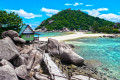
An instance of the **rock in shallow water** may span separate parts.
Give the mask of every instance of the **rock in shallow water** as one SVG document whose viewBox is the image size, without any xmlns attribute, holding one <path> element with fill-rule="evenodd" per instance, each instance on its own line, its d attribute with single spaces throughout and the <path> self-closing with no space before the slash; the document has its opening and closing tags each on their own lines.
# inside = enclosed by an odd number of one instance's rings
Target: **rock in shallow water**
<svg viewBox="0 0 120 80">
<path fill-rule="evenodd" d="M 9 66 L 10 65 L 7 65 L 0 67 L 0 80 L 18 80 L 17 76 L 14 69 Z"/>
<path fill-rule="evenodd" d="M 80 65 L 82 65 L 84 63 L 84 59 L 80 56 L 74 52 L 70 46 L 62 42 L 58 42 L 57 40 L 49 38 L 48 41 L 47 47 L 49 47 L 47 49 L 48 53 L 53 53 L 51 54 L 60 56 L 60 58 L 63 62 L 71 64 Z"/>
<path fill-rule="evenodd" d="M 102 66 L 102 63 L 100 61 L 94 60 L 85 60 L 84 64 L 85 62 L 85 66 L 86 65 L 90 67 L 93 67 L 94 68 Z"/>
</svg>

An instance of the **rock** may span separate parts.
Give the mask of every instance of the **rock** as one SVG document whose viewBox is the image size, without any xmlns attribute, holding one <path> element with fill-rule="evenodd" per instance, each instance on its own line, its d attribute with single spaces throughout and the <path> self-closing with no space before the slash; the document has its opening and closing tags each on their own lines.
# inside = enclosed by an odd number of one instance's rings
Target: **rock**
<svg viewBox="0 0 120 80">
<path fill-rule="evenodd" d="M 84 59 L 80 56 L 74 52 L 70 46 L 64 43 L 60 43 L 60 45 L 59 50 L 61 55 L 60 56 L 61 60 L 66 63 L 77 65 L 83 65 L 84 61 Z"/>
<path fill-rule="evenodd" d="M 0 61 L 0 64 L 3 66 L 8 65 L 12 68 L 14 69 L 14 66 L 8 61 L 4 59 Z"/>
<path fill-rule="evenodd" d="M 53 20 L 51 20 L 47 23 L 50 24 L 55 21 Z"/>
<path fill-rule="evenodd" d="M 16 58 L 12 60 L 12 62 L 15 67 L 19 67 L 19 66 L 27 64 L 27 60 L 23 57 L 21 56 L 20 56 L 16 57 Z"/>
<path fill-rule="evenodd" d="M 59 55 L 59 42 L 57 40 L 49 38 L 48 41 L 47 48 L 47 52 L 50 53 L 54 54 L 55 56 L 58 55 Z"/>
<path fill-rule="evenodd" d="M 1 40 L 0 41 L 0 59 L 2 59 L 11 60 L 20 55 L 20 54 L 17 50 L 15 45 L 12 40 L 8 37 L 5 38 Z"/>
<path fill-rule="evenodd" d="M 21 54 L 21 57 L 25 57 L 23 58 L 28 59 L 29 57 L 29 55 L 27 54 Z"/>
<path fill-rule="evenodd" d="M 13 39 L 15 43 L 22 44 L 26 43 L 27 42 L 23 39 L 18 37 L 14 37 Z"/>
<path fill-rule="evenodd" d="M 24 47 L 20 52 L 20 54 L 29 54 L 34 48 L 31 46 L 29 46 L 25 45 Z"/>
<path fill-rule="evenodd" d="M 63 32 L 69 32 L 70 30 L 68 28 L 64 27 L 62 29 Z"/>
<path fill-rule="evenodd" d="M 22 65 L 18 67 L 15 69 L 15 71 L 18 77 L 23 78 L 21 79 L 26 79 L 26 78 L 28 75 L 28 73 L 26 65 Z"/>
<path fill-rule="evenodd" d="M 3 38 L 10 37 L 12 39 L 15 37 L 19 37 L 19 35 L 16 31 L 10 30 L 3 32 L 1 36 Z"/>
<path fill-rule="evenodd" d="M 42 64 L 40 63 L 44 60 L 43 59 L 42 55 L 38 50 L 34 49 L 30 52 L 30 57 L 28 61 L 28 62 L 32 62 L 28 64 L 31 65 L 29 66 L 33 68 L 38 64 Z"/>
<path fill-rule="evenodd" d="M 38 64 L 34 67 L 34 71 L 39 72 L 40 70 L 40 64 Z"/>
<path fill-rule="evenodd" d="M 100 61 L 94 60 L 86 60 L 85 59 L 84 64 L 90 67 L 96 68 L 102 66 L 102 63 Z"/>
<path fill-rule="evenodd" d="M 76 47 L 72 44 L 68 44 L 71 48 L 75 48 Z"/>
<path fill-rule="evenodd" d="M 31 70 L 29 69 L 31 69 L 35 58 L 35 54 L 30 54 L 30 56 L 28 60 L 27 69 Z"/>
<path fill-rule="evenodd" d="M 10 65 L 7 65 L 0 67 L 0 80 L 18 80 L 17 76 L 14 69 L 9 66 Z"/>
<path fill-rule="evenodd" d="M 91 78 L 89 79 L 89 77 L 81 75 L 74 75 L 76 76 L 72 76 L 70 80 L 97 80 L 98 79 Z"/>
<path fill-rule="evenodd" d="M 48 48 L 47 49 L 48 53 L 51 53 L 56 56 L 56 55 L 59 56 L 60 56 L 60 58 L 63 62 L 71 64 L 80 65 L 82 65 L 84 63 L 84 59 L 80 56 L 74 52 L 70 46 L 62 42 L 58 42 L 57 40 L 49 38 L 48 41 L 48 46 L 47 44 Z"/>
<path fill-rule="evenodd" d="M 39 72 L 36 72 L 35 77 L 36 79 L 41 80 L 51 80 L 47 78 L 49 77 L 48 76 L 44 74 L 39 74 Z"/>
</svg>

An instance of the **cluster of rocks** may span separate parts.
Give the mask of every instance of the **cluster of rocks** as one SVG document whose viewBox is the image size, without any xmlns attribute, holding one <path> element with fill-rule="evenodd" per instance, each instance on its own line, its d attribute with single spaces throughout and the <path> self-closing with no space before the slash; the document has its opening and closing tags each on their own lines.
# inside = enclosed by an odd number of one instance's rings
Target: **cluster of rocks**
<svg viewBox="0 0 120 80">
<path fill-rule="evenodd" d="M 112 36 L 112 34 L 108 35 L 104 35 L 99 37 L 108 38 L 115 38 L 120 36 L 116 34 L 114 34 Z"/>
<path fill-rule="evenodd" d="M 25 44 L 25 40 L 24 40 L 20 38 L 19 37 L 18 33 L 14 31 L 10 30 L 2 33 L 2 38 L 4 38 L 0 40 L 0 80 L 49 80 L 50 76 L 46 66 L 44 63 L 43 57 L 42 53 L 43 55 L 45 52 L 51 55 L 58 56 L 59 56 L 61 61 L 68 64 L 81 65 L 83 65 L 84 61 L 84 59 L 75 53 L 70 46 L 62 42 L 61 42 L 56 41 L 58 40 L 50 39 L 46 42 L 31 44 Z M 39 49 L 41 50 L 38 50 Z"/>
</svg>

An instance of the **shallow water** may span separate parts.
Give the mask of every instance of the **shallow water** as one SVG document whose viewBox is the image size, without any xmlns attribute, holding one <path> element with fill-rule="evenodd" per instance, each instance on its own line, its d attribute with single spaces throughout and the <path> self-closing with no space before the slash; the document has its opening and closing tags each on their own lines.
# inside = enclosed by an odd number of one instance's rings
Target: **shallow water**
<svg viewBox="0 0 120 80">
<path fill-rule="evenodd" d="M 69 33 L 63 32 L 36 32 L 40 34 L 39 37 L 48 37 L 55 36 L 59 36 L 64 35 Z M 38 37 L 38 35 L 33 35 L 36 37 Z"/>
<path fill-rule="evenodd" d="M 90 60 L 96 60 L 101 62 L 102 64 L 102 66 L 97 68 L 99 72 L 101 72 L 108 77 L 112 79 L 107 79 L 110 80 L 117 80 L 112 78 L 114 77 L 117 78 L 119 80 L 120 80 L 120 38 L 85 38 L 83 39 L 78 39 L 70 41 L 67 41 L 67 43 L 71 43 L 77 46 L 78 47 L 73 50 L 81 56 L 85 58 L 83 59 Z"/>
</svg>

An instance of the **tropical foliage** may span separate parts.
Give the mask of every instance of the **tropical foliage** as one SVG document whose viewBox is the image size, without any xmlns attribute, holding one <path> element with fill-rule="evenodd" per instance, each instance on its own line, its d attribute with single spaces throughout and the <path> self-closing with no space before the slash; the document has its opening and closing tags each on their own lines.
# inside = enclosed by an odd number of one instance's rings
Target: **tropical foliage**
<svg viewBox="0 0 120 80">
<path fill-rule="evenodd" d="M 113 30 L 113 26 L 114 24 L 113 22 L 98 18 L 99 17 L 95 17 L 88 15 L 88 14 L 78 10 L 79 11 L 74 10 L 70 10 L 66 9 L 68 10 L 63 10 L 57 14 L 56 14 L 49 18 L 43 21 L 44 22 L 40 24 L 36 29 L 38 29 L 44 26 L 45 27 L 49 30 L 54 30 L 54 29 L 58 30 L 64 28 L 62 27 L 66 27 L 70 29 L 71 30 L 75 30 L 73 29 L 80 30 L 91 30 L 93 32 L 113 32 L 117 30 Z M 53 21 L 51 24 L 50 21 Z"/>
<path fill-rule="evenodd" d="M 6 11 L 0 11 L 0 36 L 2 32 L 5 31 L 10 30 L 14 30 L 18 32 L 19 32 L 21 24 L 22 26 L 23 24 L 23 22 L 19 15 L 14 13 L 14 12 L 7 13 Z"/>
</svg>

